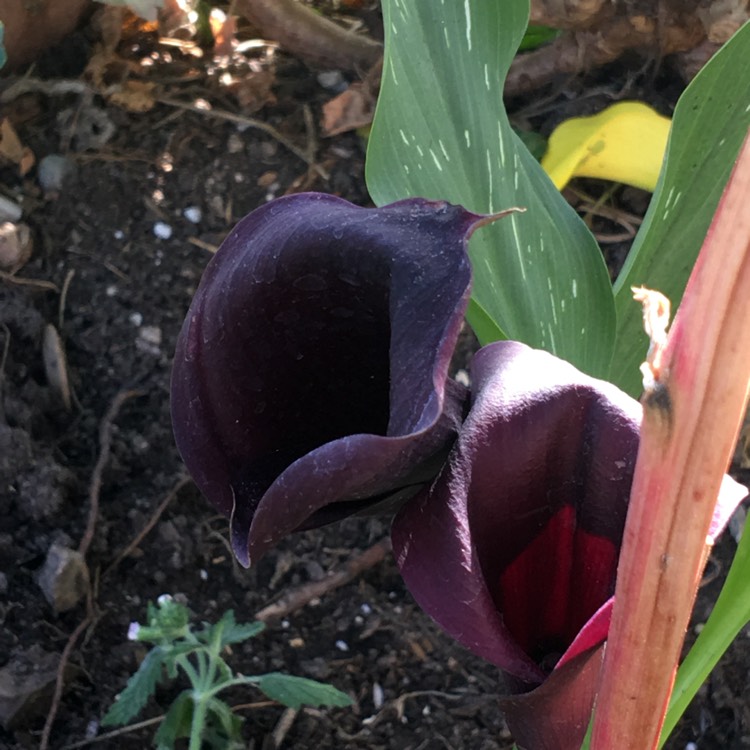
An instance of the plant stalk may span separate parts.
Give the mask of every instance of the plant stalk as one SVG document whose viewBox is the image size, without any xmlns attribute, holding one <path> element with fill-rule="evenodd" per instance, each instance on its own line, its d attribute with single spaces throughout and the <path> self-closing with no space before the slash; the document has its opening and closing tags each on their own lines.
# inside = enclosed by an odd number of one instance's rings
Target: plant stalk
<svg viewBox="0 0 750 750">
<path fill-rule="evenodd" d="M 656 749 L 706 552 L 706 542 L 722 479 L 728 465 L 747 401 L 750 361 L 750 210 L 750 138 L 746 138 L 687 286 L 680 309 L 665 343 L 653 337 L 645 372 L 647 377 L 641 438 L 618 573 L 614 608 L 595 714 L 591 747 L 595 750 L 639 750 Z"/>
</svg>

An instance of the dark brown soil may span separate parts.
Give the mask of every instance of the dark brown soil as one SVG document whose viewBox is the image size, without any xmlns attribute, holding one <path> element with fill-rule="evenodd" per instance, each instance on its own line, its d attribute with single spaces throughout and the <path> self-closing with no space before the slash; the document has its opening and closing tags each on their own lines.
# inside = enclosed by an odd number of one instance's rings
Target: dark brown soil
<svg viewBox="0 0 750 750">
<path fill-rule="evenodd" d="M 44 197 L 32 176 L 22 183 L 10 168 L 0 174 L 4 193 L 22 197 L 35 238 L 34 255 L 18 276 L 53 282 L 58 292 L 0 279 L 0 354 L 7 343 L 0 384 L 0 668 L 32 646 L 57 655 L 86 613 L 85 602 L 56 616 L 37 583 L 37 574 L 52 543 L 78 547 L 87 523 L 91 479 L 99 451 L 99 426 L 116 393 L 136 389 L 114 420 L 112 444 L 99 495 L 102 506 L 87 559 L 95 581 L 94 620 L 72 653 L 70 676 L 51 735 L 51 748 L 59 749 L 98 734 L 98 722 L 145 653 L 125 638 L 130 621 L 144 620 L 146 604 L 162 593 L 182 594 L 198 619 L 214 620 L 231 607 L 242 622 L 289 588 L 314 580 L 388 534 L 386 520 L 357 519 L 288 540 L 248 572 L 237 567 L 227 548 L 227 525 L 187 484 L 133 553 L 108 571 L 119 552 L 137 535 L 184 471 L 172 440 L 168 406 L 170 362 L 176 336 L 209 254 L 204 245 L 217 245 L 236 220 L 271 197 L 302 187 L 332 192 L 360 204 L 366 203 L 362 141 L 353 133 L 317 143 L 316 161 L 331 172 L 328 182 L 309 172 L 306 164 L 265 132 L 160 105 L 144 114 L 129 113 L 96 97 L 93 102 L 115 125 L 112 140 L 91 152 L 74 151 L 70 120 L 58 117 L 63 110 L 80 111 L 81 99 L 72 94 L 34 94 L 37 113 L 18 128 L 22 140 L 38 157 L 63 152 L 76 167 L 57 195 Z M 232 665 L 247 674 L 278 670 L 331 682 L 357 699 L 353 709 L 299 711 L 284 739 L 282 748 L 424 750 L 498 750 L 513 745 L 494 703 L 499 687 L 497 671 L 450 642 L 412 602 L 390 557 L 353 582 L 298 611 L 233 653 Z M 750 629 L 729 650 L 668 746 L 674 750 L 694 741 L 702 750 L 750 747 Z M 320 105 L 329 95 L 302 64 L 280 55 L 275 70 L 275 102 L 256 115 L 304 149 L 306 134 L 303 104 L 317 117 Z M 59 327 L 75 399 L 69 412 L 47 380 L 41 354 L 45 325 Z M 0 749 L 37 748 L 49 703 L 48 695 L 32 702 L 32 711 L 0 734 Z M 270 748 L 284 708 L 260 703 L 243 711 L 248 748 Z M 104 748 L 148 747 L 153 727 L 99 743 Z M 163 713 L 177 690 L 165 686 L 145 710 L 143 719 Z M 701 591 L 695 621 L 705 620 L 722 576 Z M 727 536 L 714 554 L 720 571 L 725 571 L 735 546 Z M 238 692 L 229 696 L 232 704 L 261 702 L 261 695 Z M 153 232 L 157 220 L 171 225 L 172 238 L 159 240 Z M 194 225 L 182 213 L 191 205 L 201 208 L 202 219 Z"/>
</svg>

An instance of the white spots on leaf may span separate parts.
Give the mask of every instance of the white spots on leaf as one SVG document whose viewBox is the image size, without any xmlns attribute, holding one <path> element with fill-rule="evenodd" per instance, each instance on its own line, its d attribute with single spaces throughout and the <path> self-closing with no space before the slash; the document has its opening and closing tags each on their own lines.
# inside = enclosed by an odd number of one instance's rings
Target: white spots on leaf
<svg viewBox="0 0 750 750">
<path fill-rule="evenodd" d="M 546 280 L 547 280 L 548 291 L 552 292 L 552 281 L 550 277 L 548 276 Z"/>
<path fill-rule="evenodd" d="M 443 26 L 443 31 L 445 42 L 446 48 L 450 49 L 450 40 L 447 26 Z"/>
<path fill-rule="evenodd" d="M 669 192 L 665 201 L 665 209 L 669 209 L 671 203 L 675 188 L 676 187 L 672 186 Z"/>
<path fill-rule="evenodd" d="M 391 30 L 393 35 L 396 36 L 397 36 L 398 32 L 398 30 L 396 26 L 392 21 L 391 24 Z"/>
<path fill-rule="evenodd" d="M 488 64 L 484 62 L 484 75 L 485 85 L 488 91 L 492 90 L 491 89 L 489 77 L 489 71 Z"/>
<path fill-rule="evenodd" d="M 515 152 L 513 157 L 514 165 L 514 188 L 517 192 L 519 186 L 520 166 L 518 154 L 519 153 Z"/>
<path fill-rule="evenodd" d="M 448 153 L 442 140 L 438 139 L 438 144 L 446 161 L 449 162 L 450 158 Z"/>
<path fill-rule="evenodd" d="M 750 112 L 750 104 L 748 104 L 745 109 L 744 112 L 746 113 Z"/>
<path fill-rule="evenodd" d="M 522 256 L 520 239 L 517 222 L 517 214 L 511 214 L 511 226 L 514 238 L 514 241 L 523 281 L 526 281 L 526 273 Z"/>
<path fill-rule="evenodd" d="M 422 159 L 424 156 L 424 154 L 423 150 L 419 144 L 416 144 L 416 148 L 419 155 Z"/>
<path fill-rule="evenodd" d="M 565 312 L 565 298 L 561 298 L 560 302 L 561 306 L 561 312 Z"/>
<path fill-rule="evenodd" d="M 502 126 L 498 121 L 498 138 L 499 144 L 500 162 L 501 168 L 505 169 L 506 162 L 503 133 Z"/>
<path fill-rule="evenodd" d="M 471 148 L 471 141 L 470 134 L 468 130 L 464 130 L 464 137 L 466 144 L 467 149 Z"/>
<path fill-rule="evenodd" d="M 572 279 L 572 283 L 571 288 L 573 298 L 577 298 L 577 281 L 576 279 Z"/>
<path fill-rule="evenodd" d="M 432 148 L 430 148 L 429 151 L 432 158 L 438 170 L 438 171 L 442 172 L 443 170 L 442 166 L 436 154 Z"/>
<path fill-rule="evenodd" d="M 410 174 L 410 169 L 408 165 L 407 164 L 403 164 L 403 168 L 405 172 L 407 175 Z"/>
<path fill-rule="evenodd" d="M 393 80 L 394 85 L 398 86 L 398 80 L 395 71 L 395 67 L 392 63 L 389 67 L 390 69 L 391 76 Z"/>
<path fill-rule="evenodd" d="M 399 129 L 399 133 L 401 138 L 403 142 L 406 146 L 409 146 L 409 142 L 403 130 L 404 129 Z"/>
<path fill-rule="evenodd" d="M 557 350 L 555 338 L 553 329 L 550 323 L 548 323 L 547 326 L 550 338 L 551 346 L 552 351 L 554 352 Z"/>
<path fill-rule="evenodd" d="M 470 0 L 464 0 L 464 8 L 466 20 L 466 32 L 467 46 L 469 51 L 473 50 L 472 49 L 471 25 Z"/>
</svg>

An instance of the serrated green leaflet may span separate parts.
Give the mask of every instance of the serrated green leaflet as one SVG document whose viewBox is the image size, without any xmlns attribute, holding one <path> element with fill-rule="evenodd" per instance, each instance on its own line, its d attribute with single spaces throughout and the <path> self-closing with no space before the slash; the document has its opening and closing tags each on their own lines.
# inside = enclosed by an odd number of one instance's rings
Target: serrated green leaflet
<svg viewBox="0 0 750 750">
<path fill-rule="evenodd" d="M 641 392 L 639 365 L 644 359 L 648 343 L 642 327 L 640 306 L 633 302 L 630 287 L 644 285 L 662 292 L 671 300 L 673 312 L 677 307 L 736 157 L 750 124 L 750 23 L 746 23 L 701 71 L 680 98 L 675 111 L 664 167 L 646 216 L 615 287 L 617 318 L 617 337 L 611 372 L 612 381 L 635 397 Z"/>
<path fill-rule="evenodd" d="M 102 719 L 101 726 L 109 726 L 125 724 L 138 714 L 153 694 L 162 674 L 162 667 L 164 656 L 162 649 L 155 646 L 146 656 L 137 671 L 130 678 L 125 688 L 117 700 Z"/>
<path fill-rule="evenodd" d="M 303 705 L 318 706 L 331 706 L 344 707 L 353 704 L 349 696 L 333 687 L 310 679 L 291 676 L 280 673 L 270 673 L 252 679 L 266 696 L 286 706 L 297 709 Z"/>
<path fill-rule="evenodd" d="M 192 714 L 193 710 L 193 701 L 189 690 L 182 691 L 171 705 L 154 738 L 158 750 L 173 750 L 176 740 L 181 738 L 190 736 Z"/>
<path fill-rule="evenodd" d="M 239 643 L 256 636 L 266 628 L 263 622 L 257 622 L 242 624 L 236 623 L 233 610 L 228 610 L 224 615 L 216 627 L 221 626 L 220 644 L 222 648 L 230 644 Z"/>
<path fill-rule="evenodd" d="M 468 318 L 474 326 L 479 308 L 506 336 L 552 352 L 594 375 L 604 375 L 609 367 L 614 333 L 614 307 L 608 274 L 595 240 L 509 126 L 502 99 L 503 81 L 527 25 L 528 0 L 507 0 L 503 2 L 426 0 L 383 0 L 386 46 L 382 87 L 369 144 L 366 170 L 368 189 L 379 206 L 411 195 L 452 201 L 478 213 L 493 213 L 516 205 L 528 208 L 526 213 L 512 215 L 478 231 L 469 243 L 474 272 L 474 298 L 478 306 L 470 308 Z M 476 325 L 482 343 L 488 343 L 487 325 Z"/>
</svg>

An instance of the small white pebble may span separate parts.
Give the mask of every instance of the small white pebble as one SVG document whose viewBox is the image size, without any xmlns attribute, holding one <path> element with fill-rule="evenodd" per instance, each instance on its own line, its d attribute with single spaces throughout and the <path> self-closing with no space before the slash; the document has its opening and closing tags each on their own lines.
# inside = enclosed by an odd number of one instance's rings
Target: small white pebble
<svg viewBox="0 0 750 750">
<path fill-rule="evenodd" d="M 131 622 L 129 626 L 127 636 L 128 640 L 133 641 L 137 640 L 138 630 L 139 632 L 140 627 L 139 623 L 135 622 Z"/>
<path fill-rule="evenodd" d="M 373 703 L 376 709 L 380 709 L 384 703 L 384 692 L 382 686 L 378 683 L 374 681 L 372 689 Z"/>
<path fill-rule="evenodd" d="M 133 325 L 138 327 L 142 325 L 143 321 L 143 315 L 138 312 L 134 312 L 129 315 L 129 320 Z"/>
<path fill-rule="evenodd" d="M 317 76 L 317 80 L 320 86 L 326 89 L 338 93 L 347 87 L 346 81 L 341 71 L 335 70 L 320 72 Z"/>
<path fill-rule="evenodd" d="M 692 742 L 688 742 L 685 747 L 685 750 L 698 750 L 698 747 L 696 743 Z"/>
<path fill-rule="evenodd" d="M 183 212 L 183 216 L 192 223 L 196 224 L 200 223 L 202 217 L 202 213 L 201 209 L 197 206 L 190 206 L 185 208 Z"/>
<path fill-rule="evenodd" d="M 162 332 L 160 328 L 156 326 L 145 326 L 139 331 L 138 335 L 144 342 L 157 347 L 162 343 Z"/>
<path fill-rule="evenodd" d="M 122 230 L 118 229 L 114 231 L 113 235 L 116 240 L 122 240 L 124 237 L 124 233 Z"/>
<path fill-rule="evenodd" d="M 362 603 L 360 607 L 362 614 L 366 615 L 366 616 L 372 613 L 372 609 L 370 605 L 367 603 Z"/>
<path fill-rule="evenodd" d="M 204 569 L 200 569 L 199 573 L 201 580 L 206 581 L 208 580 L 208 572 Z"/>
<path fill-rule="evenodd" d="M 85 732 L 85 739 L 92 739 L 97 736 L 99 729 L 100 725 L 98 719 L 93 719 L 88 722 Z"/>
<path fill-rule="evenodd" d="M 347 643 L 345 641 L 341 640 L 337 640 L 335 643 L 335 647 L 339 650 L 343 652 L 347 652 L 349 651 L 349 647 Z"/>
<path fill-rule="evenodd" d="M 289 620 L 285 619 L 283 621 L 282 619 L 281 625 L 282 629 L 287 629 L 290 627 L 290 623 Z"/>
<path fill-rule="evenodd" d="M 108 287 L 107 285 L 105 292 L 107 297 L 112 297 L 116 296 L 117 292 L 117 287 L 113 285 L 109 285 Z"/>
<path fill-rule="evenodd" d="M 701 633 L 705 626 L 705 623 L 696 623 L 693 628 L 693 632 L 697 635 Z"/>
<path fill-rule="evenodd" d="M 161 606 L 167 603 L 174 601 L 174 598 L 169 594 L 161 594 L 157 599 L 157 605 Z"/>
<path fill-rule="evenodd" d="M 426 717 L 430 715 L 431 711 L 431 709 L 429 705 L 425 705 L 422 710 L 422 715 Z"/>
<path fill-rule="evenodd" d="M 160 239 L 166 240 L 171 237 L 173 232 L 172 227 L 168 224 L 162 221 L 154 223 L 153 231 L 156 237 Z"/>
<path fill-rule="evenodd" d="M 354 618 L 354 623 L 359 626 L 363 625 L 364 623 L 364 618 L 357 614 Z"/>
</svg>

